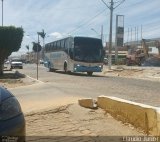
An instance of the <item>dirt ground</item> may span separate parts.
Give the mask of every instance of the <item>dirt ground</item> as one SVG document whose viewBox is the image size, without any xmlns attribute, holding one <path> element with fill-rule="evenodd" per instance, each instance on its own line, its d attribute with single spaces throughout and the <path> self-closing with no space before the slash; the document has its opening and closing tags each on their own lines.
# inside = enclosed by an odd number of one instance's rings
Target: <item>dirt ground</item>
<svg viewBox="0 0 160 142">
<path fill-rule="evenodd" d="M 26 136 L 37 136 L 35 137 L 27 137 L 27 141 L 44 141 L 44 137 L 46 136 L 46 141 L 50 141 L 47 139 L 51 139 L 51 141 L 73 141 L 71 142 L 78 141 L 85 141 L 89 142 L 94 140 L 92 139 L 103 138 L 98 136 L 141 136 L 146 135 L 140 130 L 135 128 L 129 124 L 125 124 L 120 121 L 115 120 L 110 114 L 106 113 L 101 109 L 91 110 L 93 109 L 88 109 L 81 107 L 76 103 L 68 105 L 67 103 L 66 105 L 57 107 L 49 108 L 45 110 L 41 110 L 34 112 L 25 113 L 26 125 Z M 141 79 L 148 79 L 154 81 L 160 81 L 160 69 L 154 69 L 133 68 L 115 67 L 111 70 L 107 70 L 107 67 L 102 73 L 102 75 L 109 76 L 114 76 L 134 78 Z M 3 85 L 8 88 L 12 88 L 24 85 L 29 85 L 37 82 L 25 76 L 20 76 L 16 73 L 12 76 L 8 73 L 5 78 L 0 78 L 0 85 Z M 70 136 L 68 137 L 57 137 L 59 136 Z M 82 137 L 76 137 L 80 135 Z M 119 138 L 122 139 L 122 137 Z M 113 138 L 115 137 L 110 137 Z"/>
<path fill-rule="evenodd" d="M 109 71 L 107 66 L 105 66 L 103 71 L 102 74 L 102 75 L 109 76 L 125 77 L 129 78 L 142 79 L 154 81 L 158 81 L 159 83 L 160 79 L 160 68 L 156 67 L 155 68 L 153 67 L 143 67 L 129 66 L 131 67 L 123 66 L 112 66 L 112 69 L 110 70 Z"/>
<path fill-rule="evenodd" d="M 76 136 L 90 136 L 90 140 L 87 140 L 87 142 L 90 141 L 95 138 L 99 137 L 101 139 L 100 135 L 101 136 L 129 136 L 133 135 L 136 136 L 140 136 L 145 135 L 143 132 L 135 128 L 129 124 L 123 124 L 122 122 L 115 120 L 112 116 L 101 109 L 89 109 L 81 107 L 77 104 L 72 104 L 68 105 L 55 108 L 51 108 L 45 111 L 30 113 L 29 113 L 25 115 L 26 121 L 27 133 L 26 131 L 27 136 L 43 136 L 43 137 L 47 136 L 46 139 L 53 138 L 54 139 L 58 137 L 59 136 L 68 136 L 68 140 L 69 139 L 75 138 L 71 141 L 76 141 L 80 138 L 78 137 L 73 137 Z M 28 137 L 28 141 L 33 141 L 31 140 L 37 141 L 41 139 L 40 137 Z M 60 140 L 64 137 L 59 137 Z M 86 139 L 82 140 L 79 141 L 86 141 Z M 55 136 L 57 137 L 52 137 Z"/>
<path fill-rule="evenodd" d="M 3 76 L 0 76 L 0 86 L 4 86 L 6 88 L 13 88 L 21 86 L 30 85 L 36 83 L 36 81 L 29 78 L 24 75 L 19 73 L 20 72 L 14 71 L 10 71 L 6 70 L 5 69 L 4 74 Z"/>
<path fill-rule="evenodd" d="M 140 130 L 135 128 L 131 125 L 129 124 L 125 124 L 120 121 L 115 120 L 110 114 L 106 113 L 101 109 L 94 110 L 88 109 L 81 107 L 76 103 L 75 104 L 57 107 L 58 108 L 49 108 L 48 110 L 37 112 L 32 113 L 25 116 L 27 124 L 26 123 L 27 129 L 27 136 L 47 136 L 46 141 L 50 138 L 48 136 L 52 136 L 50 139 L 55 139 L 55 137 L 53 138 L 53 136 L 56 136 L 56 139 L 55 141 L 60 141 L 62 138 L 62 141 L 67 141 L 72 139 L 73 142 L 76 141 L 86 141 L 86 137 L 84 140 L 81 139 L 85 137 L 74 137 L 74 140 L 73 136 L 90 136 L 93 138 L 91 140 L 90 137 L 87 141 L 91 141 L 95 138 L 102 136 L 141 136 L 146 135 Z M 111 76 L 127 77 L 141 79 L 148 79 L 154 81 L 160 81 L 159 77 L 160 73 L 159 69 L 154 70 L 152 69 L 130 68 L 117 67 L 112 70 L 111 71 L 106 69 L 102 72 L 102 75 Z M 38 137 L 29 137 L 31 141 L 34 139 L 34 141 L 38 141 L 42 139 L 44 140 L 44 138 Z M 68 138 L 60 137 L 57 140 L 57 136 L 72 136 L 73 137 L 67 137 Z"/>
</svg>

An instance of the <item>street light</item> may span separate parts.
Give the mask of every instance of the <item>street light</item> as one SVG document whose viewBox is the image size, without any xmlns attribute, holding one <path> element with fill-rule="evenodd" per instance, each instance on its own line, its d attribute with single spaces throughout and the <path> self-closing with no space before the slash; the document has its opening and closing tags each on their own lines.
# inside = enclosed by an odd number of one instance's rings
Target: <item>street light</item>
<svg viewBox="0 0 160 142">
<path fill-rule="evenodd" d="M 40 42 L 39 41 L 39 36 L 40 36 L 39 32 L 37 32 L 38 36 L 38 40 L 37 49 L 36 53 L 37 51 L 37 81 L 38 79 L 38 68 L 39 58 L 39 54 L 38 47 Z"/>
<path fill-rule="evenodd" d="M 38 79 L 38 70 L 39 56 L 39 52 L 40 48 L 39 50 L 40 41 L 39 40 L 40 32 L 37 32 L 38 37 L 38 41 L 36 42 L 32 42 L 33 44 L 33 50 L 36 54 L 35 53 L 36 57 L 37 71 L 37 81 Z M 30 35 L 27 35 L 27 37 L 30 37 Z M 35 39 L 35 41 L 36 41 L 36 40 Z M 37 48 L 34 48 L 35 47 Z"/>
<path fill-rule="evenodd" d="M 92 28 L 90 29 L 93 31 L 99 36 L 98 32 L 94 29 Z"/>
<path fill-rule="evenodd" d="M 99 37 L 100 35 L 100 39 L 101 39 L 103 43 L 103 24 L 101 27 L 101 33 L 100 34 L 93 28 L 90 29 L 95 32 Z"/>
</svg>

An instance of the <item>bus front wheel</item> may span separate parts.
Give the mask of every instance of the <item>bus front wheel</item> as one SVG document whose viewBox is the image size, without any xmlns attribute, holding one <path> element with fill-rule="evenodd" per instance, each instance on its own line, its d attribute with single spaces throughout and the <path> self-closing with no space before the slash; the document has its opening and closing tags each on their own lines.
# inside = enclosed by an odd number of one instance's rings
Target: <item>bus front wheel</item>
<svg viewBox="0 0 160 142">
<path fill-rule="evenodd" d="M 90 76 L 92 76 L 93 72 L 88 72 L 86 73 Z"/>
</svg>

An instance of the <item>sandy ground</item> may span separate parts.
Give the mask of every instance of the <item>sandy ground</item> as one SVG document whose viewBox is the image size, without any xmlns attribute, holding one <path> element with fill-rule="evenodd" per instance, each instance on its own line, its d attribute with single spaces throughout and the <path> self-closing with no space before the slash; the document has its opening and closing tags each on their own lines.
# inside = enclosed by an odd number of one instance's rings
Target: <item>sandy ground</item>
<svg viewBox="0 0 160 142">
<path fill-rule="evenodd" d="M 55 108 L 51 108 L 45 111 L 35 112 L 29 113 L 25 115 L 26 121 L 27 133 L 26 131 L 27 136 L 43 136 L 43 137 L 47 136 L 46 139 L 50 138 L 55 139 L 59 136 L 68 136 L 68 139 L 73 139 L 71 140 L 76 141 L 80 138 L 78 137 L 72 138 L 75 136 L 91 136 L 90 141 L 95 138 L 99 137 L 100 139 L 102 138 L 98 136 L 132 136 L 130 135 L 139 136 L 145 135 L 143 132 L 135 128 L 129 124 L 123 124 L 122 122 L 115 120 L 112 116 L 101 109 L 89 109 L 81 107 L 77 104 L 69 104 L 71 105 L 67 105 Z M 41 139 L 40 137 L 28 137 L 28 141 L 34 140 L 37 141 Z M 86 139 L 82 140 L 79 141 L 86 141 Z M 59 139 L 64 139 L 61 137 L 59 137 Z M 51 136 L 53 137 L 48 137 Z"/>
<path fill-rule="evenodd" d="M 102 75 L 109 76 L 113 76 L 122 77 L 131 78 L 142 79 L 154 81 L 158 81 L 159 83 L 160 79 L 160 68 L 156 67 L 146 67 L 130 66 L 125 66 L 121 65 L 123 66 L 112 66 L 112 68 L 110 71 L 107 66 L 104 66 L 104 71 L 103 69 Z"/>
<path fill-rule="evenodd" d="M 47 136 L 46 141 L 50 138 L 48 136 L 52 136 L 50 139 L 54 139 L 56 141 L 68 141 L 68 139 L 74 141 L 86 141 L 86 138 L 82 137 L 83 136 L 95 136 L 90 139 L 90 137 L 87 141 L 93 141 L 93 139 L 98 137 L 99 136 L 133 136 L 145 135 L 141 130 L 137 129 L 135 129 L 132 125 L 123 123 L 114 119 L 111 115 L 106 113 L 101 109 L 94 110 L 88 109 L 81 107 L 76 103 L 69 105 L 68 106 L 67 101 L 63 100 L 65 101 L 63 102 L 65 106 L 56 106 L 57 108 L 53 107 L 42 111 L 29 113 L 25 115 L 26 121 L 27 132 L 27 136 Z M 160 81 L 159 76 L 160 70 L 145 69 L 137 68 L 129 68 L 117 67 L 112 70 L 109 70 L 105 69 L 102 73 L 102 75 L 111 76 L 127 77 L 134 78 L 147 79 L 155 81 Z M 34 141 L 38 141 L 42 139 L 44 140 L 44 138 L 38 137 L 28 137 L 31 139 L 27 141 L 29 141 L 34 139 Z M 57 138 L 57 136 L 72 136 L 73 137 L 60 137 Z M 74 137 L 74 140 L 73 136 L 82 136 L 80 138 L 78 137 Z M 81 139 L 84 138 L 83 140 Z"/>
<path fill-rule="evenodd" d="M 73 100 L 69 98 L 61 99 L 61 104 L 54 104 L 54 106 L 49 108 L 37 111 L 32 112 L 28 112 L 24 109 L 25 114 L 26 124 L 26 136 L 37 136 L 35 137 L 28 137 L 28 141 L 44 141 L 44 137 L 47 136 L 46 140 L 51 139 L 57 139 L 54 141 L 68 141 L 86 141 L 86 137 L 82 137 L 83 136 L 95 136 L 87 138 L 87 142 L 92 141 L 99 136 L 131 136 L 146 135 L 142 131 L 135 128 L 129 124 L 124 124 L 121 122 L 114 119 L 111 115 L 106 113 L 101 109 L 94 110 L 88 109 L 81 107 L 75 101 L 75 97 Z M 109 76 L 129 77 L 132 78 L 148 79 L 154 81 L 160 81 L 160 69 L 154 69 L 133 68 L 115 67 L 111 70 L 107 70 L 107 67 L 102 73 L 102 75 Z M 36 82 L 27 76 L 23 78 L 14 79 L 12 80 L 0 79 L 0 85 L 4 85 L 5 87 L 12 88 L 25 85 L 30 85 Z M 70 136 L 68 137 L 56 137 L 58 136 Z M 73 102 L 75 104 L 69 104 Z M 43 136 L 43 137 L 36 137 L 38 136 Z M 80 135 L 81 137 L 76 137 Z"/>
</svg>

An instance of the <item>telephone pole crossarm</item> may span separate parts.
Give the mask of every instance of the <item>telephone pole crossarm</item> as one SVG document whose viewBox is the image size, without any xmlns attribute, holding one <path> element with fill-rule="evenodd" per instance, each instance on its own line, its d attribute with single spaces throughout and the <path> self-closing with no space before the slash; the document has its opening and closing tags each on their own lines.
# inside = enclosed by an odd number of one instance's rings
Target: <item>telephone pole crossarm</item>
<svg viewBox="0 0 160 142">
<path fill-rule="evenodd" d="M 110 8 L 104 0 L 100 0 L 107 6 L 110 10 Z"/>
<path fill-rule="evenodd" d="M 122 0 L 118 5 L 113 8 L 114 9 L 115 9 L 122 4 L 125 0 Z"/>
</svg>

